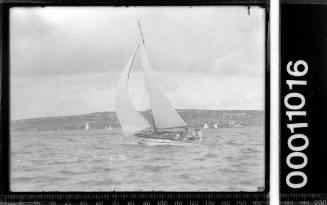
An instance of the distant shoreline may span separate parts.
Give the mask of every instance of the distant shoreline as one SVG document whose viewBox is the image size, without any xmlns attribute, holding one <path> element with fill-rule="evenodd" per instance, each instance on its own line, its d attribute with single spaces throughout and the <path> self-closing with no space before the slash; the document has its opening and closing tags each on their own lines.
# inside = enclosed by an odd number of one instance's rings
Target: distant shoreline
<svg viewBox="0 0 327 205">
<path fill-rule="evenodd" d="M 17 120 L 11 121 L 11 129 L 15 131 L 51 131 L 74 130 L 84 130 L 85 128 L 86 122 L 88 122 L 90 130 L 99 130 L 104 129 L 109 126 L 113 128 L 118 128 L 120 125 L 116 117 L 115 112 L 98 112 L 86 114 L 54 117 L 47 117 Z M 190 126 L 201 127 L 205 124 L 212 124 L 219 123 L 222 127 L 230 126 L 231 123 L 243 126 L 263 126 L 264 122 L 264 110 L 214 110 L 180 109 L 177 110 L 181 116 Z M 146 119 L 151 120 L 150 110 L 141 112 Z"/>
<path fill-rule="evenodd" d="M 12 120 L 10 121 L 11 123 L 13 122 L 27 120 L 45 119 L 52 118 L 61 118 L 78 116 L 89 115 L 101 113 L 115 113 L 115 111 L 105 111 L 101 112 L 94 112 L 83 114 L 75 114 L 67 115 L 49 116 L 35 117 L 29 118 L 25 118 Z M 221 109 L 217 110 L 207 109 L 191 109 L 185 108 L 187 109 L 175 109 L 177 112 L 182 111 L 212 111 L 229 112 L 250 112 L 252 111 L 263 112 L 266 110 L 235 110 Z M 139 111 L 142 112 L 146 112 L 144 111 Z"/>
</svg>

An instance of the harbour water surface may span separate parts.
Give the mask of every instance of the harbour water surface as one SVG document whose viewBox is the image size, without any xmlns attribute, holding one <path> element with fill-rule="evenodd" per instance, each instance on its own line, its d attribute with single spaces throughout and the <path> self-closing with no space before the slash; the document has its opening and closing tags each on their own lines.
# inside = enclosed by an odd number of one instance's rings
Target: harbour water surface
<svg viewBox="0 0 327 205">
<path fill-rule="evenodd" d="M 120 129 L 115 128 L 109 132 L 104 130 L 56 131 L 12 131 L 11 136 L 11 191 L 136 191 L 240 191 L 254 191 L 261 190 L 264 186 L 264 175 L 265 167 L 264 163 L 265 153 L 264 148 L 265 140 L 263 127 L 233 127 L 235 128 L 202 129 L 204 137 L 200 146 L 145 146 L 139 145 L 130 137 L 122 136 Z"/>
</svg>

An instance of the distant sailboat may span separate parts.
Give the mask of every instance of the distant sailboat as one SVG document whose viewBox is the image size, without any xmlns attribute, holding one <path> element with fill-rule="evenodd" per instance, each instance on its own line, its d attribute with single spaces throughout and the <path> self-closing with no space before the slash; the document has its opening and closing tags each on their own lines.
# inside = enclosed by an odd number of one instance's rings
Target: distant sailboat
<svg viewBox="0 0 327 205">
<path fill-rule="evenodd" d="M 179 144 L 183 142 L 174 140 L 176 134 L 182 132 L 177 128 L 186 128 L 188 125 L 177 112 L 159 87 L 156 80 L 146 53 L 142 30 L 140 24 L 139 24 L 141 39 L 139 44 L 132 54 L 121 75 L 121 77 L 117 87 L 116 93 L 115 112 L 124 134 L 136 136 L 139 143 L 154 145 L 161 144 Z M 131 67 L 133 63 L 135 56 L 138 50 L 141 54 L 143 73 L 151 107 L 151 122 L 145 119 L 143 115 L 139 112 L 136 109 L 132 103 L 128 91 L 128 83 L 131 71 Z"/>
<path fill-rule="evenodd" d="M 107 126 L 109 127 L 105 127 L 106 132 L 107 131 L 111 131 L 112 129 L 111 125 Z"/>
<path fill-rule="evenodd" d="M 207 124 L 205 123 L 203 127 L 203 128 L 208 129 L 209 128 Z"/>
<path fill-rule="evenodd" d="M 85 126 L 84 130 L 89 130 L 89 121 L 87 121 Z"/>
</svg>

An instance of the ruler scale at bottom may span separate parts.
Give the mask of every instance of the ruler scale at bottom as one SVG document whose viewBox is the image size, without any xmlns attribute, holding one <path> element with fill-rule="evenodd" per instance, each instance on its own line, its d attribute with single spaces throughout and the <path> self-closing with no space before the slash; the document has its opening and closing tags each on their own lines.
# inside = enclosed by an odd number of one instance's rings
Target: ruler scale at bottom
<svg viewBox="0 0 327 205">
<path fill-rule="evenodd" d="M 102 194 L 98 193 L 90 194 L 85 194 L 42 194 L 38 195 L 36 194 L 26 195 L 22 194 L 16 195 L 15 194 L 9 195 L 2 195 L 0 198 L 1 203 L 9 205 L 12 202 L 20 203 L 21 202 L 25 204 L 29 203 L 37 205 L 47 204 L 51 205 L 60 204 L 79 204 L 84 205 L 93 204 L 97 205 L 108 204 L 118 205 L 122 204 L 135 205 L 186 205 L 184 204 L 191 205 L 234 205 L 232 204 L 243 205 L 249 204 L 260 205 L 268 204 L 269 199 L 267 194 L 235 194 L 231 193 L 227 194 L 209 193 L 211 194 L 191 193 L 187 194 L 183 193 L 167 193 L 163 194 L 153 193 L 122 193 Z"/>
</svg>

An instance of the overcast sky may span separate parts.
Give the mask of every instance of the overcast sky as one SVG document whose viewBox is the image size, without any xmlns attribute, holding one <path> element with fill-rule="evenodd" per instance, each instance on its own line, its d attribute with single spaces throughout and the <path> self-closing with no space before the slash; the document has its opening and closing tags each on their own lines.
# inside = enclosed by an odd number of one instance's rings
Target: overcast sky
<svg viewBox="0 0 327 205">
<path fill-rule="evenodd" d="M 251 7 L 249 16 L 247 7 L 230 7 L 219 7 L 76 7 L 14 8 L 10 10 L 11 66 L 11 119 L 16 119 L 89 113 L 94 112 L 113 111 L 116 84 L 122 70 L 139 41 L 140 37 L 137 21 L 141 21 L 148 56 L 161 88 L 176 108 L 215 109 L 264 109 L 265 31 L 265 22 L 264 9 L 257 7 Z M 131 95 L 136 107 L 142 109 L 142 102 L 140 84 L 140 59 L 136 56 L 131 83 Z"/>
</svg>

